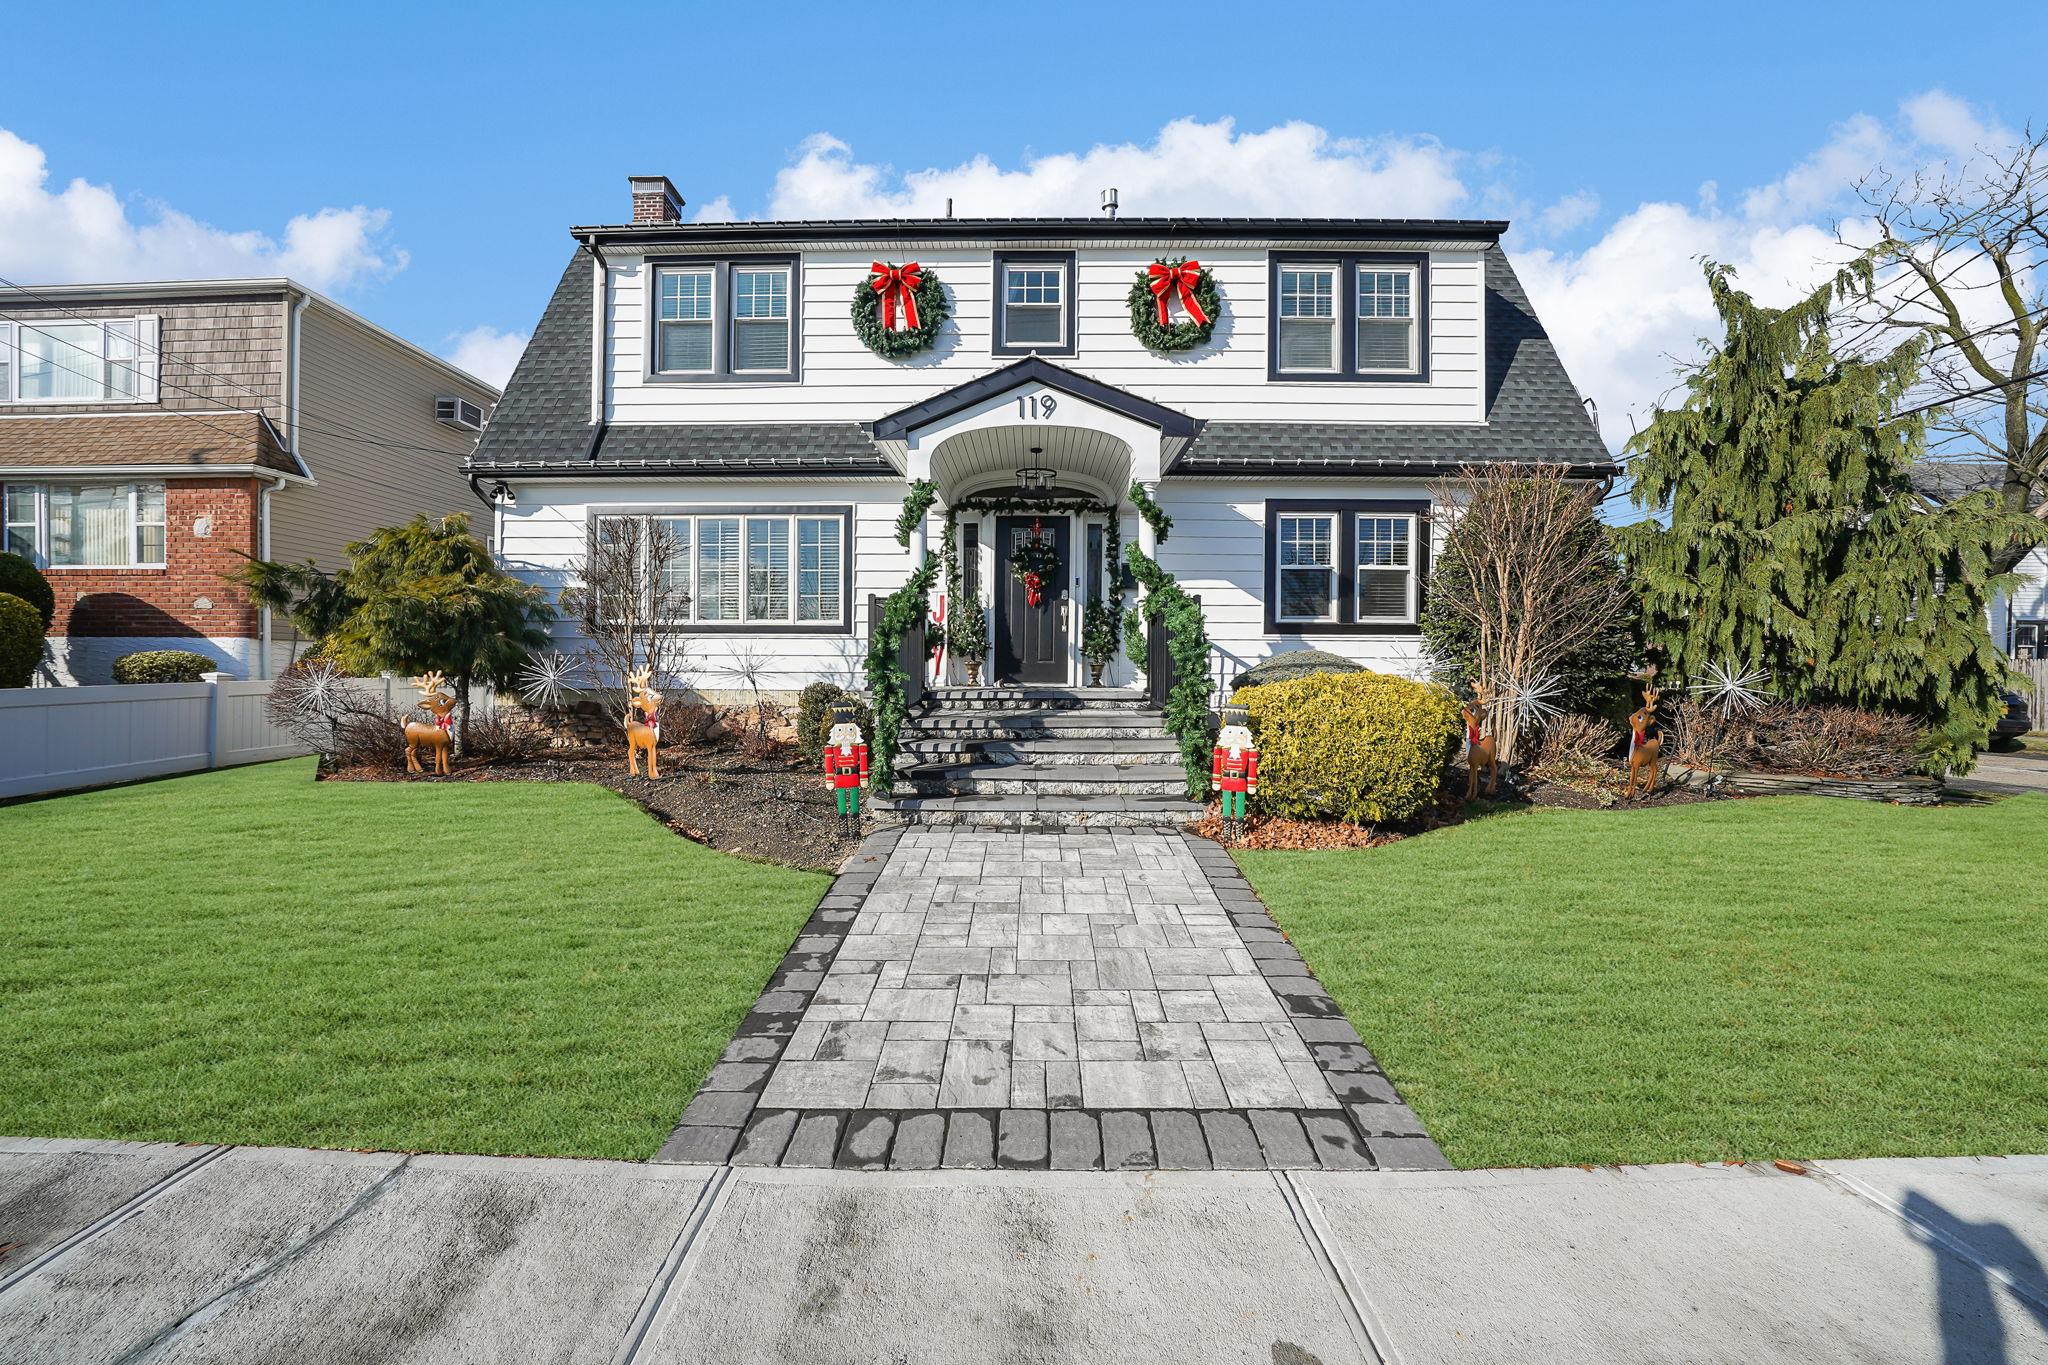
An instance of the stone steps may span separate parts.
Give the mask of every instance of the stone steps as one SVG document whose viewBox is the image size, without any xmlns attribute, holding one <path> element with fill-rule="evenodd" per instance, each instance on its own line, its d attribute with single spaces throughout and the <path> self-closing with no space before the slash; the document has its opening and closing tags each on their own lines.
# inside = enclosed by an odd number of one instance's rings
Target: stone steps
<svg viewBox="0 0 2048 1365">
<path fill-rule="evenodd" d="M 1052 738 L 1009 739 L 962 736 L 944 736 L 904 740 L 896 757 L 898 770 L 948 763 L 975 763 L 1004 766 L 1122 766 L 1177 762 L 1179 750 L 1177 741 L 1162 730 L 1157 734 L 1133 730 L 1130 734 L 1097 738 Z"/>
<path fill-rule="evenodd" d="M 982 687 L 942 686 L 929 689 L 927 694 L 939 709 L 947 711 L 1006 711 L 1021 710 L 1064 711 L 1088 710 L 1101 711 L 1139 711 L 1151 709 L 1147 695 L 1141 691 L 1114 688 L 1015 686 L 992 686 Z"/>
<path fill-rule="evenodd" d="M 1184 799 L 1161 796 L 1097 796 L 967 795 L 878 797 L 872 801 L 872 815 L 879 823 L 1045 830 L 1084 828 L 1159 828 L 1191 823 L 1201 817 L 1204 806 Z"/>
<path fill-rule="evenodd" d="M 1053 763 L 1049 764 L 983 764 L 927 765 L 911 768 L 900 775 L 897 787 L 922 796 L 969 795 L 1033 795 L 1045 797 L 1140 796 L 1184 796 L 1187 786 L 1185 772 L 1177 762 L 1122 766 Z"/>
<path fill-rule="evenodd" d="M 1018 741 L 1038 739 L 1113 739 L 1126 737 L 1155 738 L 1165 733 L 1162 714 L 1151 710 L 1090 710 L 928 711 L 907 720 L 902 733 L 905 741 L 942 738 Z"/>
</svg>

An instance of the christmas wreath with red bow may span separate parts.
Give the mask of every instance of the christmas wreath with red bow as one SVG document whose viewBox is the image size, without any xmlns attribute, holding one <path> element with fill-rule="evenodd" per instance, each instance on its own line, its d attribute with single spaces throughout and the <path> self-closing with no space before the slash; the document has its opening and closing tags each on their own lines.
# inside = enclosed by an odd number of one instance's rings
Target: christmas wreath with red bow
<svg viewBox="0 0 2048 1365">
<path fill-rule="evenodd" d="M 1029 535 L 1017 538 L 1013 544 L 1009 563 L 1011 571 L 1025 586 L 1028 606 L 1039 606 L 1045 593 L 1059 573 L 1059 562 L 1056 544 L 1045 532 L 1040 521 L 1034 519 Z"/>
<path fill-rule="evenodd" d="M 1197 261 L 1181 258 L 1158 260 L 1139 273 L 1128 296 L 1133 334 L 1151 350 L 1170 353 L 1190 350 L 1209 341 L 1221 312 L 1221 299 L 1210 271 Z"/>
<path fill-rule="evenodd" d="M 916 262 L 894 264 L 876 261 L 854 290 L 851 313 L 854 329 L 863 343 L 876 355 L 891 359 L 908 357 L 931 347 L 950 312 L 945 291 L 935 273 Z"/>
</svg>

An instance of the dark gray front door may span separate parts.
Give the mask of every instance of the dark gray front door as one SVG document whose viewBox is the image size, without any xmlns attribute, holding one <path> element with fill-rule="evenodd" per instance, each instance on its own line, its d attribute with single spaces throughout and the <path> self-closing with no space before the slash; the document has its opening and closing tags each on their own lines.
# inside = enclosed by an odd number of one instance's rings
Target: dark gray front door
<svg viewBox="0 0 2048 1365">
<path fill-rule="evenodd" d="M 1065 515 L 1037 519 L 1044 538 L 1054 545 L 1058 561 L 1057 572 L 1044 584 L 1038 606 L 1030 605 L 1025 584 L 1009 567 L 1014 545 L 1020 539 L 1030 536 L 1035 519 L 1026 515 L 998 518 L 995 565 L 1002 587 L 996 594 L 996 682 L 1064 685 L 1069 681 L 1068 634 L 1070 563 L 1069 523 Z"/>
</svg>

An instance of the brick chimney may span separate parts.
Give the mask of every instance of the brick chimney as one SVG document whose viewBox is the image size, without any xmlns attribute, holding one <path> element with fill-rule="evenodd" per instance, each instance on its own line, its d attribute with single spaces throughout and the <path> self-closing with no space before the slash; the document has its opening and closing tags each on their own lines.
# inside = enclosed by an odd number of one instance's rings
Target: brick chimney
<svg viewBox="0 0 2048 1365">
<path fill-rule="evenodd" d="M 636 224 L 664 224 L 680 222 L 684 201 L 668 178 L 658 176 L 629 176 L 633 214 L 632 221 Z"/>
</svg>

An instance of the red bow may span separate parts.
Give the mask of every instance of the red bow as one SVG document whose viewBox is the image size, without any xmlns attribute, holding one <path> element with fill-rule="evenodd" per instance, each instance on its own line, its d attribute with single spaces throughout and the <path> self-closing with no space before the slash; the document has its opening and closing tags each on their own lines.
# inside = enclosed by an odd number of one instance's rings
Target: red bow
<svg viewBox="0 0 2048 1365">
<path fill-rule="evenodd" d="M 885 330 L 898 330 L 897 315 L 899 300 L 903 311 L 903 330 L 918 330 L 921 325 L 914 293 L 922 283 L 921 266 L 915 261 L 899 267 L 873 261 L 869 285 L 880 297 Z"/>
<path fill-rule="evenodd" d="M 1207 325 L 1210 320 L 1197 301 L 1194 291 L 1201 274 L 1200 262 L 1189 260 L 1176 265 L 1155 262 L 1147 269 L 1150 276 L 1148 287 L 1155 298 L 1158 322 L 1161 327 L 1169 326 L 1168 295 L 1176 290 L 1188 319 L 1198 325 Z"/>
<path fill-rule="evenodd" d="M 1042 601 L 1042 592 L 1043 584 L 1040 575 L 1035 572 L 1027 572 L 1023 577 L 1023 582 L 1026 588 L 1028 605 L 1035 607 Z"/>
</svg>

